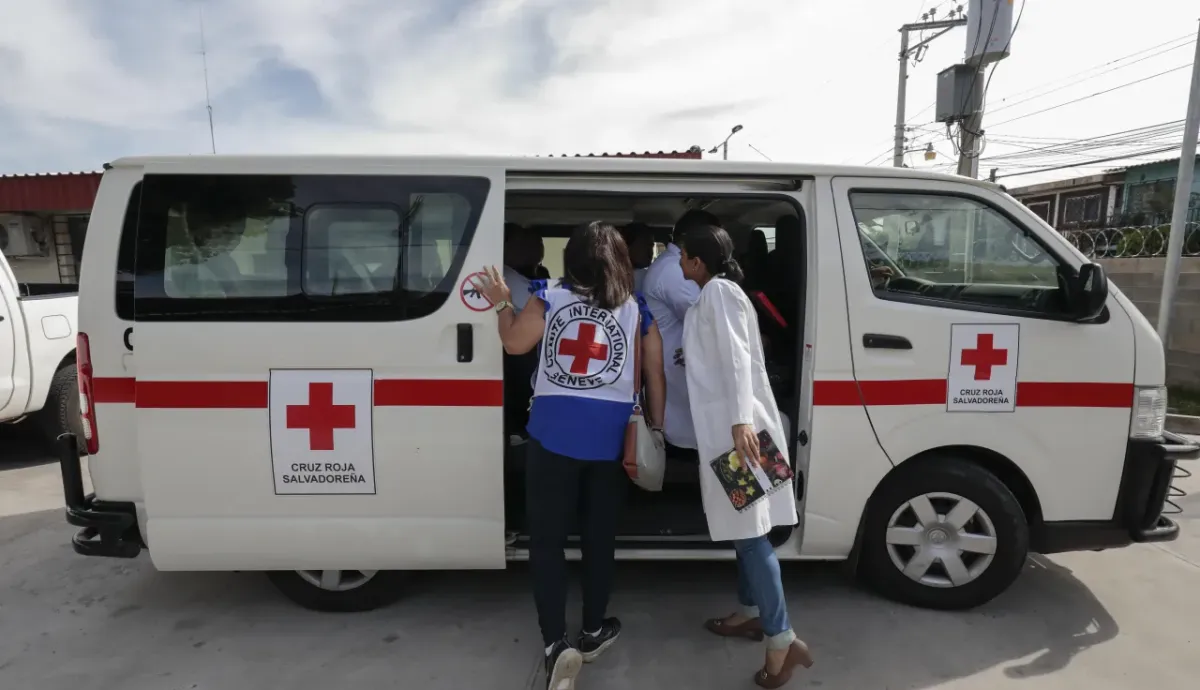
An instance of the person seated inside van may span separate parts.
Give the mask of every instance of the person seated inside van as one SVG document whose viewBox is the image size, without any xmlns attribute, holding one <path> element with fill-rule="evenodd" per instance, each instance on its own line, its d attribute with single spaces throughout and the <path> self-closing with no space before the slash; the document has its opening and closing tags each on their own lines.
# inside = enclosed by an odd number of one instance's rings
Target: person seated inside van
<svg viewBox="0 0 1200 690">
<path fill-rule="evenodd" d="M 517 314 L 523 308 L 529 297 L 528 289 L 531 280 L 545 280 L 550 278 L 548 269 L 541 265 L 545 252 L 544 243 L 540 235 L 534 230 L 515 223 L 506 223 L 504 227 L 505 239 L 503 254 L 503 274 L 506 282 L 514 291 L 514 309 Z"/>
<path fill-rule="evenodd" d="M 652 229 L 644 223 L 634 221 L 628 224 L 621 230 L 621 234 L 628 248 L 630 257 L 634 270 L 634 291 L 642 294 L 645 276 L 654 258 L 654 237 Z"/>
<path fill-rule="evenodd" d="M 802 240 L 802 226 L 800 221 L 795 215 L 782 215 L 775 222 L 775 248 L 768 254 L 767 261 L 769 273 L 765 292 L 786 321 L 791 326 L 796 322 L 798 314 L 799 279 L 803 274 L 803 267 L 797 265 L 801 258 L 798 249 Z"/>
<path fill-rule="evenodd" d="M 549 272 L 541 263 L 544 257 L 544 242 L 537 232 L 514 223 L 505 223 L 504 261 L 503 274 L 506 284 L 511 288 L 514 313 L 519 313 L 528 301 L 531 281 L 550 279 Z M 505 432 L 511 446 L 523 443 L 527 436 L 525 429 L 529 416 L 529 407 L 533 391 L 532 378 L 539 362 L 536 350 L 520 355 L 504 354 L 504 390 Z"/>
</svg>

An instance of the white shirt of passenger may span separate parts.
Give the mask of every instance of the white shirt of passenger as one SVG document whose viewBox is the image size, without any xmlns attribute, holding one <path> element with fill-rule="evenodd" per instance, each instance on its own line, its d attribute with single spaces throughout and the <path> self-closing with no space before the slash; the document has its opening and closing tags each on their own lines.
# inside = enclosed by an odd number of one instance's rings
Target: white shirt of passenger
<svg viewBox="0 0 1200 690">
<path fill-rule="evenodd" d="M 645 277 L 650 267 L 645 267 L 647 268 L 634 269 L 633 276 L 634 274 L 634 292 L 644 294 Z"/>
<path fill-rule="evenodd" d="M 667 441 L 676 446 L 684 448 L 697 448 L 697 443 L 689 403 L 683 346 L 684 316 L 699 297 L 701 288 L 684 277 L 680 265 L 681 249 L 672 242 L 646 271 L 642 293 L 659 329 L 663 343 L 664 370 L 666 381 L 666 406 L 663 432 Z"/>
<path fill-rule="evenodd" d="M 506 265 L 503 268 L 503 277 L 505 282 L 511 291 L 514 314 L 518 313 L 524 308 L 530 297 L 530 280 L 516 270 Z"/>
</svg>

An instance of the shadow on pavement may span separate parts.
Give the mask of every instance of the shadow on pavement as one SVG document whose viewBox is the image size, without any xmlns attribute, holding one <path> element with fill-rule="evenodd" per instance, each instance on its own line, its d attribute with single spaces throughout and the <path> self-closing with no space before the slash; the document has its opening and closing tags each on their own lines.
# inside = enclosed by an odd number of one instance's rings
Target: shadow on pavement
<svg viewBox="0 0 1200 690">
<path fill-rule="evenodd" d="M 157 573 L 145 556 L 131 562 L 75 556 L 58 510 L 0 519 L 0 596 L 6 615 L 0 617 L 0 667 L 16 686 L 76 690 L 209 687 L 369 688 L 540 688 L 540 643 L 525 564 L 514 564 L 506 571 L 415 573 L 403 599 L 388 609 L 359 614 L 320 614 L 300 609 L 282 598 L 259 573 Z M 1069 665 L 1078 652 L 1114 638 L 1118 624 L 1070 570 L 1037 556 L 1011 590 L 981 609 L 959 613 L 927 611 L 891 603 L 860 590 L 833 565 L 783 564 L 794 627 L 811 645 L 818 663 L 791 686 L 861 689 L 930 688 L 998 666 L 1011 678 L 1050 674 Z M 601 659 L 585 668 L 580 688 L 744 688 L 762 660 L 762 645 L 716 638 L 700 628 L 704 618 L 731 611 L 735 602 L 733 563 L 667 563 L 621 562 L 610 612 L 624 621 L 623 638 Z M 570 609 L 577 625 L 578 604 Z"/>
<path fill-rule="evenodd" d="M 16 425 L 0 424 L 0 471 L 7 469 L 19 469 L 52 463 L 57 461 L 52 449 L 46 441 L 38 435 L 27 420 Z"/>
</svg>

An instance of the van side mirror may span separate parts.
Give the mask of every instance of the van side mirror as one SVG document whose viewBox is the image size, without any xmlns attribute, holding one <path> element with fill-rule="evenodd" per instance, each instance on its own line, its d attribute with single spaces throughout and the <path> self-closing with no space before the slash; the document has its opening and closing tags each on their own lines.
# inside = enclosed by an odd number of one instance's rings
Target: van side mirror
<svg viewBox="0 0 1200 690">
<path fill-rule="evenodd" d="M 1108 281 L 1104 268 L 1096 263 L 1088 263 L 1081 266 L 1077 276 L 1068 282 L 1068 302 L 1072 314 L 1076 321 L 1083 322 L 1090 321 L 1100 316 L 1106 304 L 1109 292 Z"/>
</svg>

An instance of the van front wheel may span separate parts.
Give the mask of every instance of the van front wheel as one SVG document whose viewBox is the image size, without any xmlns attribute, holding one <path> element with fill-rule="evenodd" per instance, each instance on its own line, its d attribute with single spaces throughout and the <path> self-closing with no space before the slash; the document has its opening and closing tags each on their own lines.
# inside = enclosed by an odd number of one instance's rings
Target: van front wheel
<svg viewBox="0 0 1200 690">
<path fill-rule="evenodd" d="M 860 575 L 885 597 L 920 607 L 947 610 L 969 609 L 986 603 L 1008 588 L 1021 572 L 1028 552 L 1029 532 L 1025 514 L 1015 496 L 994 474 L 967 461 L 944 458 L 918 461 L 888 479 L 870 503 L 863 539 Z"/>
<path fill-rule="evenodd" d="M 402 573 L 395 571 L 355 570 L 302 570 L 298 571 L 268 571 L 269 580 L 288 598 L 307 609 L 325 612 L 362 612 L 384 607 L 392 603 L 401 596 Z"/>
</svg>

